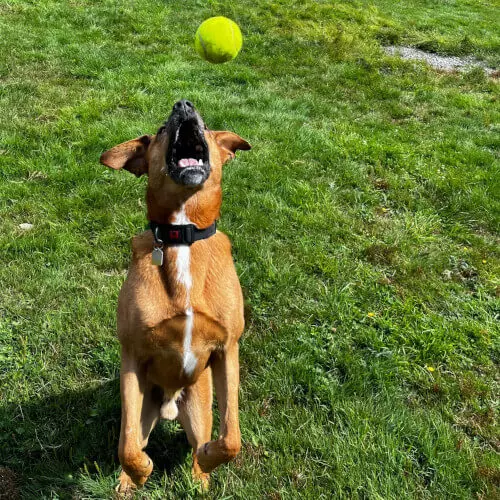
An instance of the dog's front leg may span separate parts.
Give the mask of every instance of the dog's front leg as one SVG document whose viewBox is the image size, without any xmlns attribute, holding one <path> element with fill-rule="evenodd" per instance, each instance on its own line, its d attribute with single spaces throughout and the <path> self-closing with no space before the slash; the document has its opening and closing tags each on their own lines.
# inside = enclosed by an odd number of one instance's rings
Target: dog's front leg
<svg viewBox="0 0 500 500">
<path fill-rule="evenodd" d="M 118 492 L 125 493 L 132 488 L 143 485 L 153 470 L 153 463 L 146 453 L 142 451 L 143 443 L 141 416 L 144 400 L 144 392 L 146 387 L 145 372 L 141 369 L 133 355 L 123 347 L 121 357 L 120 387 L 122 407 L 121 429 L 120 434 L 118 455 L 123 470 L 119 479 Z"/>
<path fill-rule="evenodd" d="M 209 473 L 220 464 L 230 461 L 240 452 L 241 442 L 238 413 L 239 365 L 238 344 L 235 340 L 227 347 L 225 351 L 214 355 L 211 363 L 220 416 L 220 429 L 218 439 L 204 444 L 197 451 L 196 455 L 199 465 L 203 472 Z"/>
</svg>

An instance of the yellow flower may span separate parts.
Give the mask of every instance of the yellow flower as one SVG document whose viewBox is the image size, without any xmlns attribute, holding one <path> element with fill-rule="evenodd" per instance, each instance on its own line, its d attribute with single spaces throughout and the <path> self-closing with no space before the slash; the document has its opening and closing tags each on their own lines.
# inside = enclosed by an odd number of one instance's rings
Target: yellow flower
<svg viewBox="0 0 500 500">
<path fill-rule="evenodd" d="M 373 312 L 368 312 L 367 315 L 369 317 L 374 317 L 375 315 L 375 313 Z"/>
<path fill-rule="evenodd" d="M 463 249 L 463 251 L 468 251 L 468 247 L 464 246 Z"/>
<path fill-rule="evenodd" d="M 483 264 L 486 264 L 487 262 L 486 258 L 485 260 L 484 258 L 482 261 Z"/>
<path fill-rule="evenodd" d="M 426 369 L 430 372 L 434 372 L 435 370 L 435 368 L 431 366 L 426 366 Z"/>
</svg>

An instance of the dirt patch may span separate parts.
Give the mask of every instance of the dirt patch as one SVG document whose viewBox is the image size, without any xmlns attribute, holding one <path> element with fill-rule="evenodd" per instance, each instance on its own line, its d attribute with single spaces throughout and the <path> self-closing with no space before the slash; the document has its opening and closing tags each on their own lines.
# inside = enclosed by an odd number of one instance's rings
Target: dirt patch
<svg viewBox="0 0 500 500">
<path fill-rule="evenodd" d="M 6 467 L 0 466 L 0 500 L 16 500 L 20 498 L 18 488 L 18 480 L 16 474 L 10 469 Z"/>
<path fill-rule="evenodd" d="M 371 179 L 372 184 L 375 189 L 382 191 L 388 191 L 390 187 L 389 183 L 386 179 L 382 178 L 374 178 L 376 179 Z"/>
<path fill-rule="evenodd" d="M 364 254 L 368 261 L 373 264 L 383 264 L 388 265 L 393 263 L 396 252 L 397 249 L 393 246 L 390 246 L 382 244 L 374 244 L 364 249 Z"/>
<path fill-rule="evenodd" d="M 441 71 L 457 71 L 462 72 L 477 67 L 483 69 L 486 74 L 493 76 L 497 71 L 489 67 L 484 63 L 470 56 L 465 57 L 449 56 L 442 56 L 411 47 L 403 46 L 387 46 L 383 48 L 387 54 L 400 57 L 407 60 L 421 60 L 425 61 L 432 67 Z"/>
</svg>

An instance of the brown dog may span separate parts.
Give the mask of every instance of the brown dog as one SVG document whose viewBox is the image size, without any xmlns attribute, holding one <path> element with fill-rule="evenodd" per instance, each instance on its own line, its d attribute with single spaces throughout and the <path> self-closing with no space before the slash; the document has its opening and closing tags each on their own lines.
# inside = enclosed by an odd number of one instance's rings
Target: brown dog
<svg viewBox="0 0 500 500">
<path fill-rule="evenodd" d="M 238 416 L 239 365 L 238 342 L 244 327 L 242 292 L 232 259 L 230 242 L 224 234 L 214 229 L 221 205 L 221 187 L 222 165 L 234 156 L 236 150 L 250 150 L 250 144 L 232 132 L 208 130 L 200 116 L 189 101 L 183 100 L 176 103 L 169 118 L 153 137 L 147 135 L 118 145 L 103 154 L 99 161 L 114 169 L 126 169 L 138 176 L 148 174 L 147 213 L 152 229 L 132 238 L 133 258 L 119 297 L 118 312 L 118 333 L 121 344 L 121 386 L 122 416 L 118 455 L 123 469 L 117 491 L 123 492 L 145 483 L 153 468 L 152 461 L 144 451 L 151 431 L 159 418 L 179 419 L 193 448 L 193 476 L 207 485 L 209 472 L 219 465 L 232 459 L 240 451 L 240 434 Z M 220 412 L 220 428 L 218 440 L 211 440 L 212 419 L 212 376 Z"/>
</svg>

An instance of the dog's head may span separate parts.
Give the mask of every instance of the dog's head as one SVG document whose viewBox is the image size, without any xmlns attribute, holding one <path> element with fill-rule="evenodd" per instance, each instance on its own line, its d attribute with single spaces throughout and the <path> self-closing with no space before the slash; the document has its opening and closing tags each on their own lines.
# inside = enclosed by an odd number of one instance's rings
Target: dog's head
<svg viewBox="0 0 500 500">
<path fill-rule="evenodd" d="M 155 135 L 146 135 L 118 145 L 102 154 L 100 160 L 105 165 L 114 169 L 125 169 L 138 176 L 149 174 L 149 188 L 159 192 L 163 191 L 187 195 L 209 186 L 220 184 L 222 165 L 235 156 L 236 150 L 250 150 L 250 144 L 234 133 L 226 131 L 212 131 L 207 128 L 203 120 L 191 102 L 183 99 L 174 104 L 171 114 L 164 125 L 160 127 Z"/>
</svg>

